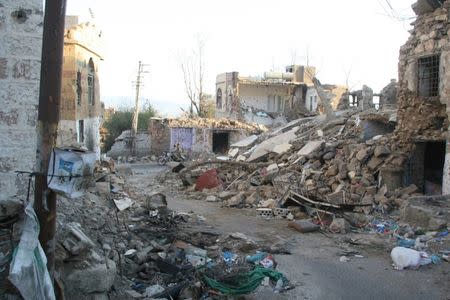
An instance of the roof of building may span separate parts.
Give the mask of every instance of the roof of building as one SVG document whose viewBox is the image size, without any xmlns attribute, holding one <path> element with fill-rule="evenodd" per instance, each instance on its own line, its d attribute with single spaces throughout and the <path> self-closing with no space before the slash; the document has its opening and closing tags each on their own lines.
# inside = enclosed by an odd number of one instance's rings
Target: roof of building
<svg viewBox="0 0 450 300">
<path fill-rule="evenodd" d="M 235 120 L 224 119 L 202 118 L 151 118 L 154 120 L 159 120 L 167 122 L 169 127 L 174 128 L 178 127 L 181 128 L 209 128 L 214 129 L 237 130 L 245 130 L 251 132 L 264 132 L 268 129 L 263 125 L 252 123 L 246 123 Z"/>
</svg>

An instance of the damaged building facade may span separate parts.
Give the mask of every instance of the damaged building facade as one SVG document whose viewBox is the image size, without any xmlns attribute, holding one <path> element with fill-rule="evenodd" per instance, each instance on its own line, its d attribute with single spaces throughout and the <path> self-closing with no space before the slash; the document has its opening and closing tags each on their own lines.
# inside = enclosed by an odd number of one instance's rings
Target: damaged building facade
<svg viewBox="0 0 450 300">
<path fill-rule="evenodd" d="M 16 171 L 33 171 L 36 157 L 36 131 L 37 109 L 39 97 L 39 89 L 41 58 L 43 12 L 42 7 L 42 1 L 37 0 L 19 1 L 7 0 L 1 1 L 0 9 L 0 99 L 2 99 L 0 111 L 0 147 L 2 151 L 0 157 L 0 219 L 7 215 L 17 213 L 17 211 L 10 211 L 14 207 L 5 204 L 6 201 L 12 199 L 16 195 L 25 197 L 28 180 L 28 176 L 17 176 Z"/>
<path fill-rule="evenodd" d="M 450 94 L 450 25 L 449 21 L 450 1 L 441 1 L 421 0 L 414 4 L 413 8 L 417 15 L 413 30 L 406 44 L 401 47 L 399 65 L 399 78 L 397 99 L 399 123 L 396 130 L 401 143 L 409 144 L 411 151 L 411 156 L 403 174 L 403 181 L 407 183 L 414 183 L 424 194 L 450 194 L 450 146 L 448 134 L 448 117 Z"/>
<path fill-rule="evenodd" d="M 286 72 L 265 72 L 263 78 L 247 77 L 240 76 L 238 72 L 234 72 L 219 74 L 216 79 L 216 117 L 225 117 L 248 122 L 252 122 L 271 126 L 281 123 L 284 118 L 296 117 L 299 114 L 307 115 L 309 113 L 315 113 L 319 105 L 319 101 L 318 93 L 313 83 L 313 79 L 315 76 L 315 68 L 296 65 L 286 67 Z M 337 92 L 336 99 L 340 99 L 347 89 L 343 87 L 334 85 L 327 85 L 323 87 L 330 91 Z M 333 106 L 337 107 L 339 101 L 335 100 L 336 104 Z"/>
<path fill-rule="evenodd" d="M 239 141 L 251 134 L 255 133 L 259 133 L 264 130 L 264 127 L 242 123 L 237 121 L 221 119 L 222 120 L 210 119 L 178 119 L 156 118 L 151 118 L 149 124 L 149 129 L 151 141 L 151 153 L 158 155 L 163 152 L 173 150 L 174 146 L 179 142 L 183 150 L 191 154 L 207 153 L 224 154 L 228 152 L 231 144 Z"/>
<path fill-rule="evenodd" d="M 58 130 L 58 138 L 57 142 L 59 146 L 66 146 L 74 144 L 85 146 L 88 150 L 96 152 L 98 159 L 100 156 L 100 128 L 102 120 L 102 114 L 103 108 L 100 99 L 99 72 L 99 64 L 102 59 L 102 43 L 101 32 L 94 24 L 88 23 L 78 24 L 78 17 L 72 16 L 66 18 L 66 29 L 64 39 L 64 55 L 62 85 L 62 92 L 60 114 L 60 120 Z"/>
</svg>

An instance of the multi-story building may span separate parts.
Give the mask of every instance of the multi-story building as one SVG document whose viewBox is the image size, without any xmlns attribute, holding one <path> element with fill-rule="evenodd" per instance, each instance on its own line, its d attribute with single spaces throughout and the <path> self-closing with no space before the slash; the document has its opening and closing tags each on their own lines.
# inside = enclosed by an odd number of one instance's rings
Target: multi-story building
<svg viewBox="0 0 450 300">
<path fill-rule="evenodd" d="M 71 16 L 66 19 L 66 28 L 64 40 L 64 55 L 60 120 L 58 131 L 58 145 L 62 146 L 66 146 L 74 144 L 84 146 L 89 150 L 96 152 L 98 157 L 100 157 L 100 129 L 102 118 L 103 105 L 100 101 L 99 74 L 99 65 L 102 60 L 102 33 L 94 24 L 88 23 L 78 24 L 78 17 Z"/>
</svg>

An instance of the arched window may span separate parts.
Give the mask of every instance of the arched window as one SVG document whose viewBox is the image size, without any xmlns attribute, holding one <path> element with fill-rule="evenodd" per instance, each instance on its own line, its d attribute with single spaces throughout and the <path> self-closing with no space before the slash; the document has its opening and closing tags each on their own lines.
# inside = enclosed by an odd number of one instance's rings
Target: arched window
<svg viewBox="0 0 450 300">
<path fill-rule="evenodd" d="M 220 88 L 218 90 L 217 88 L 216 99 L 216 108 L 221 109 L 222 107 L 222 92 Z"/>
<path fill-rule="evenodd" d="M 88 75 L 87 79 L 88 93 L 88 102 L 90 105 L 94 105 L 95 103 L 95 69 L 94 64 L 92 58 L 90 58 L 88 66 Z"/>
</svg>

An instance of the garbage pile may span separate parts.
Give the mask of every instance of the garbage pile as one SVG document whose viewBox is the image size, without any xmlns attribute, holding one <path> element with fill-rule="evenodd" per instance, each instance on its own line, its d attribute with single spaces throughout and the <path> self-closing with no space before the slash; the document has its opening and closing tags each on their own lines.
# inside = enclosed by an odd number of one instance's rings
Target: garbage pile
<svg viewBox="0 0 450 300">
<path fill-rule="evenodd" d="M 220 201 L 223 206 L 241 208 L 256 208 L 259 215 L 266 218 L 281 217 L 291 220 L 312 218 L 312 222 L 332 232 L 347 232 L 351 226 L 359 228 L 369 224 L 371 214 L 392 212 L 403 206 L 410 197 L 419 195 L 417 186 L 396 187 L 393 178 L 389 176 L 402 169 L 409 156 L 402 140 L 397 136 L 393 140 L 396 115 L 396 111 L 343 111 L 335 119 L 327 120 L 325 116 L 312 117 L 295 120 L 284 126 L 258 136 L 254 135 L 232 145 L 227 160 L 215 161 L 207 161 L 190 165 L 179 173 L 182 180 L 186 186 L 194 186 L 195 190 L 203 193 L 207 201 Z M 437 227 L 446 228 L 448 217 L 447 212 Z"/>
<path fill-rule="evenodd" d="M 275 253 L 290 253 L 280 246 L 258 244 L 241 233 L 234 233 L 223 236 L 206 227 L 203 218 L 192 213 L 179 213 L 168 209 L 166 195 L 158 190 L 143 196 L 130 191 L 122 176 L 126 176 L 131 170 L 124 166 L 118 173 L 112 161 L 96 166 L 95 183 L 83 197 L 75 199 L 59 198 L 58 203 L 58 219 L 56 260 L 57 278 L 67 299 L 89 299 L 95 296 L 99 297 L 108 295 L 110 299 L 156 298 L 175 299 L 197 299 L 211 295 L 239 295 L 251 292 L 264 284 L 278 292 L 291 288 L 287 279 L 276 270 Z M 250 260 L 245 257 L 259 253 Z"/>
</svg>

